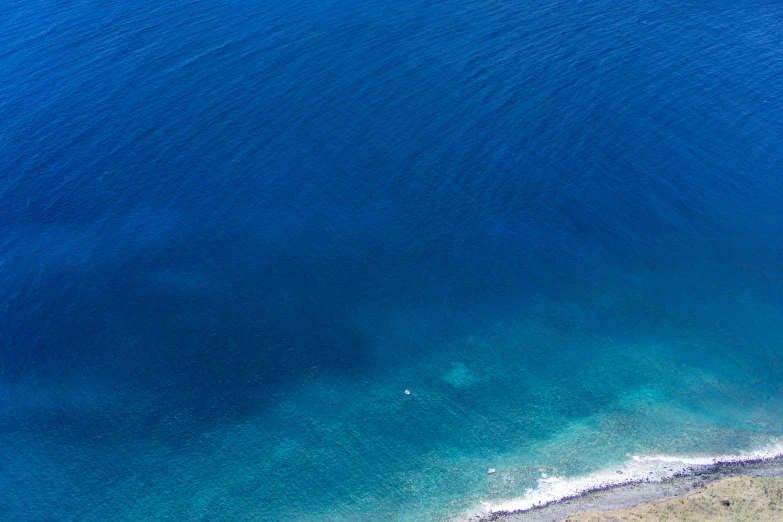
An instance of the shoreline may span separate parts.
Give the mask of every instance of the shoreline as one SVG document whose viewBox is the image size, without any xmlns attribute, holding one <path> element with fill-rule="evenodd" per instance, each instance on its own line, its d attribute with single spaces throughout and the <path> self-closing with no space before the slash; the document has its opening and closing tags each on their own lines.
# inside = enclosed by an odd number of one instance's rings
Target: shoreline
<svg viewBox="0 0 783 522">
<path fill-rule="evenodd" d="M 690 466 L 684 471 L 658 481 L 643 481 L 621 484 L 600 486 L 580 494 L 528 509 L 512 511 L 497 511 L 482 514 L 474 513 L 467 518 L 473 522 L 561 522 L 574 513 L 589 511 L 610 511 L 630 508 L 642 504 L 685 494 L 722 479 L 741 476 L 768 477 L 783 477 L 783 455 L 777 455 L 772 457 L 752 459 L 746 461 L 724 462 L 719 461 L 712 464 L 699 464 Z"/>
</svg>

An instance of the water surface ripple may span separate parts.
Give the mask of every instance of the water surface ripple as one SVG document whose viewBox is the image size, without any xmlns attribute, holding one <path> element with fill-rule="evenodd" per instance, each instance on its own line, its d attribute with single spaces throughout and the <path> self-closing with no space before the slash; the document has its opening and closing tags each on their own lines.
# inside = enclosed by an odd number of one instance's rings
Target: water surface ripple
<svg viewBox="0 0 783 522">
<path fill-rule="evenodd" d="M 482 505 L 521 505 L 620 468 L 635 474 L 652 459 L 657 467 L 770 451 L 783 435 L 783 30 L 783 6 L 774 2 L 387 0 L 193 1 L 0 0 L 0 451 L 0 512 L 3 519 L 24 521 L 449 520 Z"/>
</svg>

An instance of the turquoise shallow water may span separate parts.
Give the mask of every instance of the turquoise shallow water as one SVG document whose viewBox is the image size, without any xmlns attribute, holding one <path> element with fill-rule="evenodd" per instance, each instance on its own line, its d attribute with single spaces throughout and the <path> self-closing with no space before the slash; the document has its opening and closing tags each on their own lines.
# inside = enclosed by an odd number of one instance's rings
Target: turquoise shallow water
<svg viewBox="0 0 783 522">
<path fill-rule="evenodd" d="M 0 0 L 0 424 L 0 519 L 27 521 L 433 521 L 574 492 L 575 486 L 666 476 L 688 463 L 773 454 L 783 436 L 783 124 L 783 9 L 775 3 L 682 2 L 402 0 L 394 2 L 200 0 L 196 2 Z"/>
<path fill-rule="evenodd" d="M 780 355 L 766 347 L 750 357 L 748 345 L 737 348 L 741 339 L 732 339 L 717 321 L 711 333 L 688 325 L 694 321 L 681 307 L 675 314 L 649 306 L 649 295 L 612 293 L 597 285 L 577 299 L 538 302 L 455 338 L 443 340 L 424 335 L 419 317 L 407 317 L 394 326 L 398 335 L 384 340 L 392 345 L 424 339 L 435 344 L 438 355 L 414 363 L 388 361 L 379 366 L 388 369 L 368 376 L 362 384 L 347 387 L 343 381 L 319 381 L 284 399 L 276 418 L 285 419 L 281 433 L 282 452 L 271 459 L 282 472 L 304 455 L 305 468 L 296 470 L 298 488 L 327 484 L 327 491 L 346 487 L 363 494 L 324 510 L 337 518 L 383 517 L 423 520 L 478 506 L 482 500 L 496 503 L 524 496 L 528 488 L 535 488 L 543 472 L 551 476 L 576 477 L 620 466 L 632 455 L 708 456 L 730 454 L 768 446 L 779 434 L 783 395 L 780 384 Z M 752 321 L 775 319 L 776 310 L 745 295 L 734 305 L 722 302 L 721 310 L 748 315 Z M 617 323 L 629 308 L 642 305 L 654 319 L 642 335 Z M 329 448 L 325 453 L 310 451 L 319 444 L 309 439 L 292 447 L 285 443 L 291 422 L 295 432 L 307 431 Z M 295 511 L 294 518 L 316 518 L 324 514 L 319 508 L 313 513 Z M 722 297 L 713 295 L 706 305 L 716 306 Z M 486 476 L 488 467 L 497 469 L 495 476 Z M 378 454 L 389 466 L 378 467 Z"/>
<path fill-rule="evenodd" d="M 207 519 L 292 520 L 446 520 L 489 502 L 496 506 L 525 495 L 543 477 L 577 477 L 623 466 L 634 455 L 708 457 L 765 448 L 780 435 L 783 409 L 782 362 L 774 329 L 762 326 L 779 324 L 780 307 L 766 292 L 768 281 L 751 277 L 720 288 L 701 288 L 692 281 L 680 300 L 667 293 L 666 282 L 652 275 L 614 275 L 610 281 L 596 279 L 556 298 L 542 296 L 479 321 L 476 313 L 419 307 L 378 314 L 375 310 L 361 310 L 354 320 L 378 335 L 361 374 L 324 373 L 315 367 L 296 384 L 264 397 L 265 388 L 240 392 L 239 399 L 252 392 L 265 407 L 245 414 L 212 412 L 221 422 L 193 424 L 192 413 L 178 408 L 175 397 L 162 403 L 153 393 L 128 395 L 122 388 L 106 395 L 72 384 L 79 394 L 63 397 L 61 389 L 27 381 L 5 388 L 4 404 L 22 425 L 5 429 L 5 463 L 26 462 L 2 478 L 12 492 L 32 482 L 49 486 L 14 499 L 17 506 L 61 499 L 77 502 L 94 497 L 92 489 L 114 500 L 106 506 L 91 504 L 84 512 L 95 518 L 121 505 L 121 519 Z M 61 405 L 55 421 L 40 409 L 56 401 Z M 628 313 L 642 308 L 646 320 L 630 323 Z M 30 439 L 30 425 L 46 428 Z M 465 316 L 454 324 L 456 312 Z"/>
</svg>

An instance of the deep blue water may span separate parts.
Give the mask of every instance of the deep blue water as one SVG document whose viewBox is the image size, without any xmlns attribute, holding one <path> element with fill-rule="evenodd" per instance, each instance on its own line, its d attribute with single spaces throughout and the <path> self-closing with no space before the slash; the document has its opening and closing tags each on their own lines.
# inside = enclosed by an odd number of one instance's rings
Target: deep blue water
<svg viewBox="0 0 783 522">
<path fill-rule="evenodd" d="M 624 462 L 630 454 L 709 455 L 755 449 L 783 434 L 783 8 L 780 2 L 553 0 L 247 1 L 0 0 L 0 519 L 23 521 L 442 520 L 487 501 L 515 498 L 536 486 L 541 469 L 576 477 Z"/>
</svg>

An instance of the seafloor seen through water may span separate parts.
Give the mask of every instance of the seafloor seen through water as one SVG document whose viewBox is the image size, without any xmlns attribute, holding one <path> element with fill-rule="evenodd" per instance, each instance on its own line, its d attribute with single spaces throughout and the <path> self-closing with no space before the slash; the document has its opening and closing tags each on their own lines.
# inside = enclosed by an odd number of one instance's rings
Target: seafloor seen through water
<svg viewBox="0 0 783 522">
<path fill-rule="evenodd" d="M 776 454 L 783 427 L 783 5 L 774 2 L 444 1 L 105 1 L 1 0 L 0 5 L 0 432 L 0 519 L 28 521 L 447 520 L 476 509 L 529 505 L 599 480 L 666 476 L 693 462 Z"/>
</svg>

